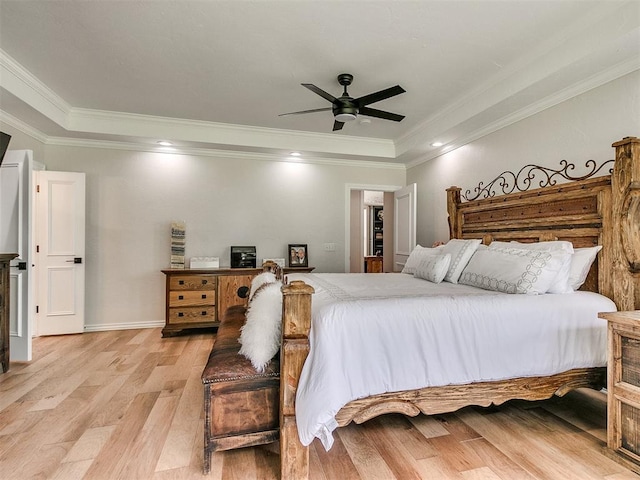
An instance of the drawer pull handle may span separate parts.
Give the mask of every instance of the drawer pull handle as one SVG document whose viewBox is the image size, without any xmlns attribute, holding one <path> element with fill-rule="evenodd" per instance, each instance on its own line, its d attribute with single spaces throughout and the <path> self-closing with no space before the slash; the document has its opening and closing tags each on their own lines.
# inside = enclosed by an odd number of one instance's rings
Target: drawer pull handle
<svg viewBox="0 0 640 480">
<path fill-rule="evenodd" d="M 183 295 L 179 295 L 178 298 L 179 300 L 183 300 L 184 298 L 184 296 Z"/>
<path fill-rule="evenodd" d="M 207 297 L 206 293 L 205 295 L 204 293 L 201 297 L 202 299 L 206 299 Z"/>
<path fill-rule="evenodd" d="M 179 285 L 183 285 L 185 284 L 184 280 L 180 280 L 178 281 Z"/>
<path fill-rule="evenodd" d="M 207 311 L 202 311 L 201 314 L 202 316 L 206 316 L 207 315 Z"/>
<path fill-rule="evenodd" d="M 206 285 L 208 282 L 208 280 L 204 279 L 206 280 L 202 280 L 202 285 Z"/>
<path fill-rule="evenodd" d="M 178 315 L 178 317 L 183 317 L 184 315 L 184 313 L 183 312 L 179 312 Z"/>
</svg>

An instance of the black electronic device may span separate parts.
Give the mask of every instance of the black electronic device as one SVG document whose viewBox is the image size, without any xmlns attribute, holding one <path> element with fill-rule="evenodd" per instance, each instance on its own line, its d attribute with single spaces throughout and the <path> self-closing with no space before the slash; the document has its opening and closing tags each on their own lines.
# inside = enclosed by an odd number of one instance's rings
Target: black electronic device
<svg viewBox="0 0 640 480">
<path fill-rule="evenodd" d="M 0 132 L 0 165 L 1 165 L 4 159 L 5 154 L 8 148 L 8 147 L 11 137 L 8 133 Z"/>
<path fill-rule="evenodd" d="M 231 259 L 230 263 L 232 268 L 256 268 L 256 246 L 231 246 Z"/>
</svg>

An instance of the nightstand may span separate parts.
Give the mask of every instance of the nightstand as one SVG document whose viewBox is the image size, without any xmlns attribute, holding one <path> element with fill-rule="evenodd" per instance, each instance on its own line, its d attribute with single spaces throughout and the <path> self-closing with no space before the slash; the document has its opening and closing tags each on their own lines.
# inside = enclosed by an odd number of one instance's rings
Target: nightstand
<svg viewBox="0 0 640 480">
<path fill-rule="evenodd" d="M 636 473 L 640 473 L 640 311 L 600 313 L 599 317 L 608 320 L 608 378 L 607 382 L 608 400 L 607 445 L 609 454 L 617 460 L 621 460 L 625 465 Z"/>
</svg>

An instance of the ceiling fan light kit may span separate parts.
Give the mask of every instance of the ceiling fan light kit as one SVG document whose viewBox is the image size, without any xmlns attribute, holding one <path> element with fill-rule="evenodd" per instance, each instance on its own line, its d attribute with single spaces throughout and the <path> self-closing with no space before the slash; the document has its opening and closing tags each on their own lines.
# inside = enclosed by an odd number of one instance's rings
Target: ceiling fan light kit
<svg viewBox="0 0 640 480">
<path fill-rule="evenodd" d="M 342 122 L 346 122 L 355 120 L 357 117 L 357 111 L 354 113 L 350 113 L 343 111 L 338 113 L 334 114 L 334 117 L 336 121 Z"/>
<path fill-rule="evenodd" d="M 343 95 L 337 98 L 312 84 L 303 83 L 301 85 L 332 103 L 331 107 L 300 111 L 281 114 L 280 116 L 312 113 L 331 110 L 334 116 L 334 122 L 333 131 L 341 130 L 345 122 L 349 122 L 355 120 L 359 114 L 398 122 L 405 118 L 403 115 L 388 112 L 367 107 L 367 105 L 381 101 L 406 92 L 404 89 L 398 85 L 367 95 L 358 98 L 354 98 L 349 95 L 347 88 L 353 81 L 353 75 L 346 73 L 337 76 L 338 83 L 344 87 Z"/>
</svg>

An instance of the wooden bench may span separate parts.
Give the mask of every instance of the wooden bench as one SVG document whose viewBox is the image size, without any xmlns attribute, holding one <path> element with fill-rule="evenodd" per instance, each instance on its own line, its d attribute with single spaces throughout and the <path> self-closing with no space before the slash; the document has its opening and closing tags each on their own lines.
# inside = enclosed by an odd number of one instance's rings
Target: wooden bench
<svg viewBox="0 0 640 480">
<path fill-rule="evenodd" d="M 279 439 L 279 399 L 280 367 L 279 354 L 275 356 L 263 373 L 257 372 L 249 360 L 238 352 L 241 346 L 239 342 L 240 330 L 244 323 L 246 310 L 244 306 L 232 306 L 224 314 L 216 336 L 215 342 L 203 372 L 205 425 L 204 432 L 204 474 L 209 473 L 212 453 L 219 450 L 226 450 L 269 443 Z"/>
</svg>

